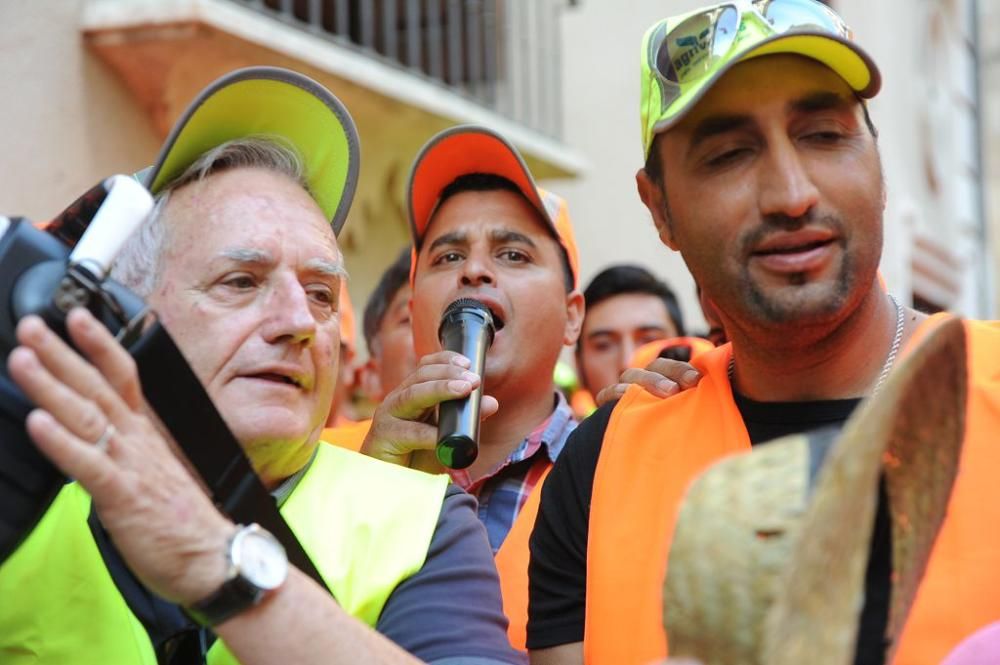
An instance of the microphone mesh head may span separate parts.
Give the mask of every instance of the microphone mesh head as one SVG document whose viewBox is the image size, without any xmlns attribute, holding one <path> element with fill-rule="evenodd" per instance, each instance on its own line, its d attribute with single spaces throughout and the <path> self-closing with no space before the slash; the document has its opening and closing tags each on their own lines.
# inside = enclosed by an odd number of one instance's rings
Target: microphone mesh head
<svg viewBox="0 0 1000 665">
<path fill-rule="evenodd" d="M 486 312 L 492 317 L 492 313 L 486 305 L 476 299 L 463 297 L 455 300 L 447 307 L 442 317 L 446 317 L 459 311 L 464 308 L 471 308 Z"/>
</svg>

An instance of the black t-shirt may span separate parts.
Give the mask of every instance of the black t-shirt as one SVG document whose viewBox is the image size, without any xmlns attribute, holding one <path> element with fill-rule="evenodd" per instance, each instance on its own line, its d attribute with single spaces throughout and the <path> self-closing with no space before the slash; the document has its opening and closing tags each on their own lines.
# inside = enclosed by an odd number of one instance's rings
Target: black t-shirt
<svg viewBox="0 0 1000 665">
<path fill-rule="evenodd" d="M 539 513 L 530 542 L 530 598 L 527 643 L 529 649 L 540 649 L 582 641 L 584 636 L 587 546 L 590 507 L 594 478 L 604 436 L 614 406 L 613 402 L 601 408 L 581 423 L 569 439 L 543 488 Z M 875 519 L 870 557 L 866 577 L 866 592 L 855 665 L 882 665 L 886 649 L 884 636 L 888 618 L 891 565 L 891 533 L 884 483 L 880 483 L 878 508 Z M 757 402 L 734 393 L 735 402 L 746 426 L 752 444 L 762 443 L 786 435 L 816 429 L 842 426 L 860 401 L 856 399 L 807 402 Z"/>
</svg>

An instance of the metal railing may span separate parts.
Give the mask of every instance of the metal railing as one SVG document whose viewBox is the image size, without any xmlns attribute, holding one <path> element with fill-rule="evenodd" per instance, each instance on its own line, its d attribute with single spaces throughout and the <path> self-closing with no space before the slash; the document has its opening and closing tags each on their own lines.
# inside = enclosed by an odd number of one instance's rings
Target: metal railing
<svg viewBox="0 0 1000 665">
<path fill-rule="evenodd" d="M 559 12 L 573 0 L 230 0 L 279 19 L 321 37 L 380 60 L 447 89 L 551 137 L 560 139 L 562 126 Z"/>
</svg>

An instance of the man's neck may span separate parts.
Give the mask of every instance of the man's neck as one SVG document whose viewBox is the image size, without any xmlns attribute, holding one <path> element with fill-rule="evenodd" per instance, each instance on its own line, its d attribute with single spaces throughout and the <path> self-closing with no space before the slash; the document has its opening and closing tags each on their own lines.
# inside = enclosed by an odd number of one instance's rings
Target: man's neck
<svg viewBox="0 0 1000 665">
<path fill-rule="evenodd" d="M 735 329 L 732 334 L 735 363 L 734 388 L 742 394 L 757 401 L 800 401 L 853 398 L 870 394 L 886 364 L 897 330 L 897 312 L 894 303 L 880 287 L 875 287 L 848 318 L 829 330 L 819 332 L 807 339 L 800 330 L 787 336 L 771 333 L 757 336 Z M 904 323 L 900 340 L 900 349 L 925 316 L 914 311 L 903 308 Z"/>
<path fill-rule="evenodd" d="M 518 391 L 516 395 L 496 395 L 500 405 L 497 413 L 481 424 L 479 455 L 474 463 L 468 469 L 469 476 L 474 481 L 478 480 L 507 458 L 533 430 L 550 416 L 554 407 L 555 386 L 551 384 L 534 389 Z"/>
</svg>

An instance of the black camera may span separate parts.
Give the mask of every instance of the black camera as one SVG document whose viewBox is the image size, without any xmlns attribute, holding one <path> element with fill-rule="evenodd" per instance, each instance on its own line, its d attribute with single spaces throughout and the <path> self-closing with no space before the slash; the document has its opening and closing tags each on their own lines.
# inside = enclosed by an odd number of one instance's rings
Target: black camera
<svg viewBox="0 0 1000 665">
<path fill-rule="evenodd" d="M 45 227 L 37 226 L 25 219 L 0 217 L 0 360 L 0 484 L 0 563 L 10 554 L 41 517 L 66 479 L 36 448 L 29 439 L 23 422 L 33 406 L 9 377 L 6 359 L 17 345 L 15 330 L 18 321 L 28 314 L 39 314 L 51 328 L 66 339 L 65 316 L 74 306 L 86 307 L 114 333 L 126 348 L 137 340 L 145 307 L 141 298 L 106 277 L 110 263 L 126 239 L 150 212 L 153 200 L 143 187 L 127 176 L 113 176 L 96 185 Z"/>
</svg>

